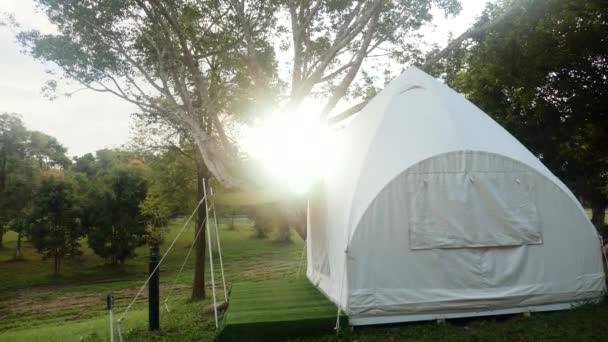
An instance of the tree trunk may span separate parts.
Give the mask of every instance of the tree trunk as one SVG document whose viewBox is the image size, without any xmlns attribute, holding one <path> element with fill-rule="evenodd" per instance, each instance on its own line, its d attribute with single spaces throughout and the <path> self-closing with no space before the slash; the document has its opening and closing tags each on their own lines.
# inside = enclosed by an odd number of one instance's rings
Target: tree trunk
<svg viewBox="0 0 608 342">
<path fill-rule="evenodd" d="M 59 275 L 60 267 L 60 263 L 61 259 L 59 255 L 57 254 L 55 254 L 54 257 L 54 276 L 58 276 Z"/>
<path fill-rule="evenodd" d="M 18 233 L 16 249 L 15 255 L 15 259 L 17 259 L 18 260 L 22 258 L 22 249 L 21 251 L 22 243 L 22 233 L 20 230 Z"/>
<path fill-rule="evenodd" d="M 605 225 L 605 212 L 608 205 L 608 200 L 604 194 L 598 189 L 593 189 L 590 199 L 592 214 L 591 222 L 593 223 L 597 230 L 601 232 Z"/>
<path fill-rule="evenodd" d="M 195 244 L 195 258 L 194 277 L 191 300 L 196 300 L 205 298 L 205 282 L 204 278 L 205 266 L 205 250 L 206 238 L 205 234 L 206 220 L 206 203 L 202 203 L 198 211 L 195 222 L 195 241 L 192 242 Z M 199 200 L 204 196 L 203 183 L 203 176 L 208 182 L 208 172 L 203 161 L 199 160 L 197 162 L 197 199 Z M 202 229 L 203 230 L 199 233 L 198 229 Z"/>
</svg>

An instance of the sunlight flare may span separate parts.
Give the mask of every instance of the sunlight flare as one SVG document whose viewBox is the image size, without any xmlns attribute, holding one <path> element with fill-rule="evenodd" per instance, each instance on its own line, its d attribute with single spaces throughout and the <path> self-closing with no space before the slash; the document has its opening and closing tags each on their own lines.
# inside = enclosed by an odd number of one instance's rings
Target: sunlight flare
<svg viewBox="0 0 608 342">
<path fill-rule="evenodd" d="M 266 170 L 281 183 L 286 183 L 291 190 L 299 194 L 307 192 L 314 182 L 326 175 L 332 165 L 332 154 L 334 143 L 332 131 L 320 119 L 320 108 L 317 103 L 307 102 L 298 110 L 286 113 L 282 112 L 273 113 L 257 124 L 246 129 L 241 140 L 245 152 L 255 159 L 261 162 Z"/>
</svg>

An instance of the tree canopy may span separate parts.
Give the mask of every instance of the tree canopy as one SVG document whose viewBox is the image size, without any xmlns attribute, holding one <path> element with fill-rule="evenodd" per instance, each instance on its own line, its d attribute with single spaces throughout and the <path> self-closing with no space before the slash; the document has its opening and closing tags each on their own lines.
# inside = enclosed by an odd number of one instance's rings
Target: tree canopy
<svg viewBox="0 0 608 342">
<path fill-rule="evenodd" d="M 239 116 L 245 108 L 261 107 L 270 110 L 278 105 L 288 109 L 298 107 L 306 97 L 316 96 L 325 102 L 324 114 L 329 113 L 344 96 L 367 96 L 371 94 L 350 91 L 358 73 L 374 51 L 384 50 L 385 57 L 402 62 L 420 55 L 413 38 L 417 38 L 417 30 L 424 24 L 432 21 L 431 9 L 435 6 L 450 14 L 458 13 L 460 6 L 458 0 L 446 0 L 302 1 L 270 1 L 254 0 L 210 1 L 106 0 L 91 2 L 72 0 L 36 0 L 51 22 L 57 26 L 57 33 L 45 34 L 35 31 L 21 32 L 18 37 L 31 55 L 41 60 L 55 62 L 63 71 L 65 77 L 76 80 L 86 87 L 97 91 L 111 93 L 138 106 L 143 112 L 161 115 L 183 129 L 193 140 L 207 168 L 223 184 L 230 187 L 251 188 L 253 183 L 239 172 L 237 151 L 226 130 L 227 117 Z M 285 77 L 280 69 L 286 65 L 289 71 Z M 285 62 L 277 57 L 291 55 Z"/>
<path fill-rule="evenodd" d="M 54 274 L 58 276 L 61 263 L 65 256 L 80 254 L 80 247 L 79 240 L 84 234 L 79 217 L 79 208 L 76 204 L 73 184 L 58 170 L 48 170 L 42 180 L 40 187 L 33 201 L 32 210 L 27 221 L 29 225 L 27 232 L 29 240 L 37 250 L 45 256 L 53 258 L 54 262 Z"/>
<path fill-rule="evenodd" d="M 69 161 L 66 155 L 67 150 L 54 138 L 41 132 L 27 130 L 20 117 L 16 114 L 5 113 L 0 115 L 0 235 L 7 226 L 19 233 L 19 244 L 21 240 L 21 234 L 25 228 L 24 219 L 30 209 L 32 200 L 38 185 L 40 173 L 52 167 L 64 167 L 68 165 Z M 16 257 L 20 258 L 20 246 L 18 246 Z M 2 240 L 0 236 L 0 245 Z"/>
<path fill-rule="evenodd" d="M 144 174 L 143 165 L 136 163 L 130 163 L 130 165 L 114 165 L 100 172 L 92 182 L 87 193 L 91 206 L 86 209 L 89 211 L 87 236 L 89 245 L 97 255 L 107 259 L 113 264 L 121 264 L 134 255 L 135 248 L 145 244 L 146 228 L 146 221 L 140 207 L 147 195 L 147 184 Z"/>
</svg>

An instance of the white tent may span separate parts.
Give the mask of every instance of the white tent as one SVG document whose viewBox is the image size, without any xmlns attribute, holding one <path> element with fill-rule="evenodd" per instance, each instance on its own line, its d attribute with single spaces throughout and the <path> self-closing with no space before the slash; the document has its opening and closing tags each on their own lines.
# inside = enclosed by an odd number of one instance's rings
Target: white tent
<svg viewBox="0 0 608 342">
<path fill-rule="evenodd" d="M 599 236 L 571 191 L 518 141 L 488 116 L 455 91 L 413 66 L 394 80 L 365 107 L 349 124 L 339 131 L 336 166 L 311 195 L 308 213 L 307 278 L 349 316 L 351 325 L 370 324 L 522 312 L 566 309 L 579 302 L 598 299 L 605 290 L 604 274 Z"/>
</svg>

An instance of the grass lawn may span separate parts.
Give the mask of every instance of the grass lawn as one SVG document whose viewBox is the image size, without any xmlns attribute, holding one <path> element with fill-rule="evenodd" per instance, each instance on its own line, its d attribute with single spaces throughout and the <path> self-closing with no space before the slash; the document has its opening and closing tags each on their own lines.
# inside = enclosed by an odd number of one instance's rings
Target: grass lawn
<svg viewBox="0 0 608 342">
<path fill-rule="evenodd" d="M 109 336 L 109 327 L 105 302 L 106 291 L 113 291 L 115 299 L 115 316 L 119 315 L 134 296 L 147 275 L 147 247 L 138 248 L 136 257 L 120 268 L 110 267 L 87 247 L 86 241 L 82 242 L 83 255 L 77 260 L 68 260 L 62 265 L 61 276 L 52 277 L 52 260 L 44 260 L 26 243 L 24 250 L 25 261 L 12 261 L 17 236 L 10 231 L 4 237 L 4 248 L 0 250 L 0 341 L 34 341 L 107 340 Z M 303 242 L 294 234 L 292 244 L 285 244 L 252 238 L 253 230 L 249 221 L 240 219 L 234 231 L 221 224 L 222 248 L 227 279 L 229 283 L 295 277 L 303 246 Z M 170 313 L 161 308 L 161 320 L 162 338 L 175 335 L 175 340 L 181 340 L 189 336 L 193 339 L 210 339 L 214 336 L 213 315 L 202 314 L 202 308 L 211 302 L 210 281 L 207 273 L 208 299 L 193 303 L 188 301 L 191 289 L 193 261 L 192 254 L 187 265 L 177 280 L 173 293 L 169 301 Z M 190 246 L 194 231 L 192 223 L 180 238 L 161 267 L 161 303 L 165 299 Z M 123 323 L 123 328 L 130 340 L 147 339 L 147 291 L 144 292 Z M 161 254 L 184 223 L 176 219 L 168 228 Z M 216 263 L 216 279 L 219 279 L 219 264 Z"/>
<path fill-rule="evenodd" d="M 103 260 L 93 254 L 83 241 L 83 254 L 79 260 L 66 261 L 63 265 L 61 277 L 52 277 L 52 260 L 43 260 L 26 244 L 24 261 L 12 261 L 16 236 L 9 232 L 4 236 L 5 248 L 0 250 L 0 341 L 109 341 L 109 327 L 105 303 L 105 292 L 112 290 L 116 299 L 115 316 L 120 315 L 147 275 L 147 250 L 144 246 L 138 250 L 138 256 L 119 268 L 108 267 Z M 430 322 L 377 327 L 358 328 L 352 333 L 337 335 L 331 332 L 319 336 L 303 338 L 299 340 L 339 340 L 346 341 L 415 340 L 432 341 L 443 340 L 466 341 L 489 340 L 600 340 L 608 338 L 608 300 L 600 304 L 583 306 L 570 311 L 534 314 L 528 318 L 513 316 L 450 321 L 443 326 Z M 248 220 L 241 220 L 234 231 L 221 226 L 222 248 L 227 279 L 231 285 L 254 282 L 261 286 L 267 281 L 289 280 L 296 278 L 303 242 L 294 234 L 292 244 L 280 244 L 273 241 L 252 238 L 253 230 Z M 161 308 L 161 333 L 153 336 L 147 333 L 147 317 L 145 292 L 123 323 L 123 333 L 126 341 L 153 340 L 173 341 L 196 340 L 212 340 L 215 336 L 213 314 L 202 310 L 210 303 L 210 293 L 205 301 L 189 302 L 193 260 L 189 260 L 184 272 L 179 276 L 174 294 L 170 299 L 170 313 Z M 167 293 L 188 250 L 193 234 L 191 225 L 179 240 L 161 268 L 161 302 L 165 300 Z M 167 229 L 165 248 L 184 222 L 176 219 Z"/>
<path fill-rule="evenodd" d="M 270 280 L 259 282 L 243 282 L 235 283 L 230 293 L 230 305 L 223 319 L 223 329 L 219 337 L 219 341 L 262 341 L 301 337 L 321 336 L 332 332 L 335 324 L 337 310 L 336 306 L 323 295 L 303 277 L 296 279 Z"/>
</svg>

